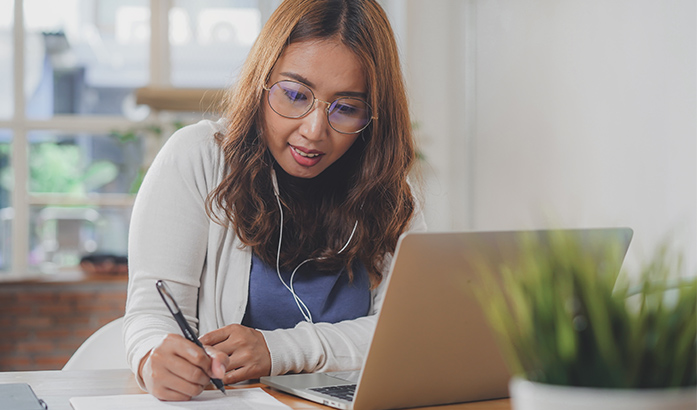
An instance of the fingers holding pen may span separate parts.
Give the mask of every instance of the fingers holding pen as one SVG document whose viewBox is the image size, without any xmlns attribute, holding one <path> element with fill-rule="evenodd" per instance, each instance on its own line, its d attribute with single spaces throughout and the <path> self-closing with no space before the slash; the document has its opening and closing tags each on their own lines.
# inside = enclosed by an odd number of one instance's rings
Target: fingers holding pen
<svg viewBox="0 0 697 410">
<path fill-rule="evenodd" d="M 178 334 L 168 334 L 160 344 L 152 350 L 144 360 L 140 373 L 148 391 L 160 400 L 187 400 L 201 393 L 210 382 L 211 378 L 221 379 L 226 385 L 271 374 L 271 364 L 270 355 L 262 332 L 240 325 L 230 325 L 203 336 L 199 339 L 205 346 L 205 350 Z"/>
<path fill-rule="evenodd" d="M 207 346 L 203 349 L 189 340 L 182 338 L 178 335 L 170 335 L 170 336 L 183 339 L 186 343 L 174 353 L 184 359 L 183 366 L 179 369 L 184 378 L 192 382 L 203 380 L 203 386 L 207 385 L 211 378 L 223 379 L 229 359 L 225 353 L 213 347 Z M 195 369 L 187 368 L 189 364 L 195 365 Z M 185 372 L 188 370 L 192 371 L 188 374 Z M 177 364 L 176 361 L 173 366 Z"/>
<path fill-rule="evenodd" d="M 210 382 L 211 377 L 222 378 L 223 369 L 227 364 L 227 355 L 215 349 L 209 349 L 208 353 L 192 342 L 177 334 L 170 334 L 155 348 L 151 351 L 143 366 L 141 375 L 149 392 L 159 399 L 164 400 L 187 400 L 201 393 Z"/>
</svg>

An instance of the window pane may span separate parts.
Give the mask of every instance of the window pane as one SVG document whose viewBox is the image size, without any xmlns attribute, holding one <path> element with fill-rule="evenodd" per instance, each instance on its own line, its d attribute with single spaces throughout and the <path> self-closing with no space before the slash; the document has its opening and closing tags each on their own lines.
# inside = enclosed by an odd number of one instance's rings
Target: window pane
<svg viewBox="0 0 697 410">
<path fill-rule="evenodd" d="M 11 195 L 13 183 L 13 175 L 10 167 L 11 165 L 11 135 L 9 131 L 0 129 L 0 274 L 9 272 L 11 265 L 11 258 L 12 250 L 11 248 L 13 212 L 11 206 Z"/>
<path fill-rule="evenodd" d="M 261 28 L 261 17 L 256 0 L 201 0 L 197 1 L 183 0 L 176 0 L 169 16 L 169 35 L 171 55 L 171 82 L 176 87 L 222 88 L 232 84 Z"/>
<path fill-rule="evenodd" d="M 110 255 L 124 258 L 127 254 L 127 246 L 128 228 L 130 221 L 131 207 L 73 207 L 31 206 L 30 211 L 31 220 L 29 265 L 30 270 L 46 273 L 54 273 L 66 269 L 73 270 L 78 267 L 82 258 L 91 255 Z"/>
<path fill-rule="evenodd" d="M 131 116 L 136 107 L 132 95 L 132 89 L 146 85 L 148 78 L 150 22 L 149 0 L 25 0 L 25 27 L 26 73 L 28 86 L 27 115 L 31 118 L 49 118 L 55 114 L 107 114 Z"/>
<path fill-rule="evenodd" d="M 13 13 L 14 15 L 13 1 L 0 1 L 0 119 L 9 119 L 13 114 L 13 67 L 13 41 L 12 37 L 13 25 Z"/>
<path fill-rule="evenodd" d="M 29 191 L 33 193 L 56 193 L 82 195 L 89 193 L 134 193 L 142 171 L 143 157 L 143 138 L 127 133 L 119 135 L 100 135 L 44 131 L 33 131 L 28 134 L 29 142 Z"/>
</svg>

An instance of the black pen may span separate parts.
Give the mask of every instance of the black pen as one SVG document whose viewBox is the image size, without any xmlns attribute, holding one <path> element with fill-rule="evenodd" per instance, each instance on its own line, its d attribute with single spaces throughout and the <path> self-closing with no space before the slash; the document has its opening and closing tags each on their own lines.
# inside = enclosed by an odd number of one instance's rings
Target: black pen
<svg viewBox="0 0 697 410">
<path fill-rule="evenodd" d="M 204 347 L 195 335 L 193 331 L 186 321 L 170 291 L 164 281 L 158 280 L 156 284 L 157 289 L 165 304 L 178 324 L 186 339 L 193 342 L 205 351 Z M 211 378 L 211 382 L 222 392 L 226 394 L 225 388 L 221 380 L 216 378 Z"/>
</svg>

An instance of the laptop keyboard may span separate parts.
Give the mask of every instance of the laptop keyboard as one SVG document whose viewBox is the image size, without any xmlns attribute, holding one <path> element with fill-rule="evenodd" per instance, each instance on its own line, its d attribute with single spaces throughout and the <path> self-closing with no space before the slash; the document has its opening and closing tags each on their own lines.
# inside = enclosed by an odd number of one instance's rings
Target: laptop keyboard
<svg viewBox="0 0 697 410">
<path fill-rule="evenodd" d="M 323 387 L 313 388 L 309 390 L 311 390 L 334 397 L 345 400 L 349 401 L 353 401 L 355 391 L 356 387 L 356 384 L 351 384 L 349 385 L 342 385 Z"/>
</svg>

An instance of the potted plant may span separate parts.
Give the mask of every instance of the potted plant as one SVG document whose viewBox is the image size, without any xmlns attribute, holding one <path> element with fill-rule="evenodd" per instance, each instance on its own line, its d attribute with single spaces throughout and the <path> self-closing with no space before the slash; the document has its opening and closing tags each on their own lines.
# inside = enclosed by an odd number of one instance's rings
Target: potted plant
<svg viewBox="0 0 697 410">
<path fill-rule="evenodd" d="M 600 267 L 592 253 L 597 251 L 560 231 L 542 239 L 532 236 L 522 237 L 524 251 L 516 263 L 485 275 L 479 299 L 513 376 L 509 387 L 514 410 L 579 409 L 677 409 L 697 409 L 697 277 L 677 279 L 680 263 L 664 246 L 638 275 L 622 273 L 616 281 L 622 260 L 615 251 L 608 249 Z"/>
</svg>

